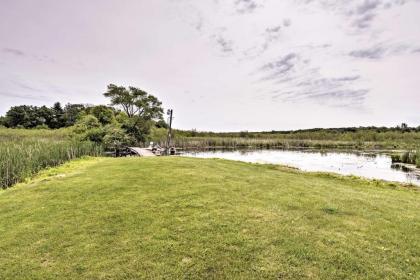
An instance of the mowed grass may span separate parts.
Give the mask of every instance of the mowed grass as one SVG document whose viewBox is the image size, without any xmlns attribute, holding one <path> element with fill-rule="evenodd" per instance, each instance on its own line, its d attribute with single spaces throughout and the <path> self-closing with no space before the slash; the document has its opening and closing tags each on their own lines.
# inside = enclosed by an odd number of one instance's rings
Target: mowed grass
<svg viewBox="0 0 420 280">
<path fill-rule="evenodd" d="M 311 174 L 272 165 L 260 165 L 212 159 L 163 157 L 159 158 L 100 158 L 77 160 L 43 173 L 35 180 L 0 192 L 0 279 L 253 279 L 420 279 L 420 203 L 418 190 L 383 183 L 323 174 Z"/>
</svg>

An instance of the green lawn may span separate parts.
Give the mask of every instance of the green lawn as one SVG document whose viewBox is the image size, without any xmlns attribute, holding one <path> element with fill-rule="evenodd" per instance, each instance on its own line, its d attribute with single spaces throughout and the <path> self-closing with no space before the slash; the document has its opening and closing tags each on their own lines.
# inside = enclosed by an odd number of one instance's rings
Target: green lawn
<svg viewBox="0 0 420 280">
<path fill-rule="evenodd" d="M 131 158 L 119 159 L 105 158 L 77 160 L 56 169 L 49 170 L 32 181 L 0 192 L 0 279 L 172 279 L 176 278 L 195 279 L 381 279 L 420 279 L 420 198 L 418 190 L 377 182 L 325 174 L 311 174 L 272 165 L 259 165 L 221 160 L 168 157 L 156 158 Z"/>
</svg>

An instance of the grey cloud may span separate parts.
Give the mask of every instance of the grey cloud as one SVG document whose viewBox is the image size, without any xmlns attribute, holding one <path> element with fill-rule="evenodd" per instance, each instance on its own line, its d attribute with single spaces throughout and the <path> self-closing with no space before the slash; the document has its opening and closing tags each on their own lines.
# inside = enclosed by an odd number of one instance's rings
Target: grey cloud
<svg viewBox="0 0 420 280">
<path fill-rule="evenodd" d="M 382 10 L 391 8 L 395 6 L 402 6 L 411 1 L 409 0 L 364 0 L 364 2 L 356 7 L 357 8 L 349 13 L 350 16 L 354 14 L 356 18 L 353 23 L 354 26 L 360 29 L 365 29 L 370 27 L 377 14 Z M 419 1 L 417 0 L 410 0 L 413 1 Z"/>
<path fill-rule="evenodd" d="M 318 88 L 322 87 L 324 89 L 330 89 L 339 88 L 343 86 L 347 83 L 356 81 L 360 79 L 360 76 L 356 75 L 357 76 L 347 76 L 335 78 L 326 78 L 312 79 L 306 80 L 296 85 L 299 86 L 309 86 L 314 88 Z"/>
<path fill-rule="evenodd" d="M 305 5 L 312 4 L 321 5 L 322 8 L 332 10 L 341 13 L 343 16 L 348 18 L 350 23 L 354 28 L 361 29 L 368 29 L 372 24 L 377 15 L 383 10 L 398 6 L 404 5 L 410 2 L 419 1 L 417 0 L 365 0 L 360 3 L 355 5 L 358 1 L 343 0 L 337 1 L 329 1 L 327 0 L 323 1 L 303 0 L 298 1 Z"/>
<path fill-rule="evenodd" d="M 388 56 L 406 54 L 415 52 L 411 46 L 404 44 L 398 44 L 380 43 L 369 48 L 354 50 L 348 53 L 349 56 L 357 58 L 374 60 L 378 60 L 384 58 Z"/>
<path fill-rule="evenodd" d="M 354 26 L 360 29 L 365 29 L 370 27 L 373 20 L 376 16 L 375 14 L 367 14 L 358 18 L 354 21 L 353 26 Z"/>
<path fill-rule="evenodd" d="M 262 40 L 254 45 L 254 46 L 244 51 L 243 53 L 246 58 L 255 58 L 263 54 L 266 50 L 270 48 L 270 46 L 281 38 L 281 36 L 282 30 L 285 25 L 280 24 L 274 26 L 265 28 L 264 32 L 261 34 Z"/>
<path fill-rule="evenodd" d="M 349 55 L 356 58 L 362 58 L 375 60 L 383 58 L 386 52 L 386 50 L 382 47 L 373 47 L 373 48 L 357 50 L 353 51 L 350 52 Z"/>
<path fill-rule="evenodd" d="M 9 48 L 4 48 L 3 47 L 2 52 L 10 54 L 17 56 L 25 56 L 25 53 L 22 51 L 17 49 Z"/>
<path fill-rule="evenodd" d="M 358 14 L 365 14 L 372 11 L 376 9 L 380 6 L 381 1 L 377 0 L 365 0 L 362 4 L 357 7 L 356 10 Z"/>
<path fill-rule="evenodd" d="M 257 3 L 253 0 L 236 0 L 235 3 L 236 11 L 241 14 L 247 13 L 251 13 L 258 7 Z"/>
<path fill-rule="evenodd" d="M 261 72 L 268 73 L 261 79 L 263 80 L 267 80 L 284 79 L 284 76 L 293 70 L 296 64 L 298 59 L 298 55 L 294 53 L 290 53 L 285 56 L 280 58 L 279 60 L 263 65 L 260 69 Z"/>
<path fill-rule="evenodd" d="M 259 82 L 269 81 L 274 80 L 273 86 L 277 87 L 281 84 L 281 88 L 275 88 L 270 91 L 271 98 L 274 100 L 280 100 L 285 102 L 310 101 L 329 106 L 352 107 L 358 107 L 363 104 L 365 98 L 369 91 L 368 89 L 354 89 L 356 82 L 361 79 L 360 75 L 353 75 L 333 77 L 323 77 L 319 67 L 310 67 L 310 61 L 304 62 L 306 59 L 295 53 L 291 53 L 274 62 L 266 64 L 260 68 L 260 71 L 269 73 Z"/>
<path fill-rule="evenodd" d="M 283 22 L 283 26 L 285 27 L 289 27 L 291 24 L 291 20 L 289 19 L 284 19 Z"/>
<path fill-rule="evenodd" d="M 203 27 L 203 19 L 201 16 L 196 23 L 194 27 L 197 31 L 201 32 Z"/>
<path fill-rule="evenodd" d="M 365 89 L 357 90 L 353 90 L 347 89 L 349 90 L 340 90 L 336 91 L 324 92 L 312 94 L 308 94 L 308 98 L 324 101 L 328 99 L 340 99 L 338 100 L 346 99 L 350 99 L 354 101 L 357 101 L 364 100 L 366 95 L 366 94 L 370 91 Z"/>
<path fill-rule="evenodd" d="M 21 50 L 13 48 L 3 48 L 1 51 L 4 53 L 20 57 L 27 57 L 34 60 L 41 62 L 45 62 L 54 63 L 55 61 L 54 59 L 46 55 L 40 55 L 30 54 L 26 53 Z"/>
<path fill-rule="evenodd" d="M 233 52 L 233 42 L 229 40 L 227 40 L 221 36 L 219 36 L 216 40 L 217 44 L 219 45 L 220 49 L 223 53 L 229 53 Z"/>
<path fill-rule="evenodd" d="M 268 28 L 266 28 L 266 33 L 271 34 L 277 34 L 281 29 L 282 28 L 281 25 L 279 25 L 274 27 Z"/>
<path fill-rule="evenodd" d="M 369 91 L 368 89 L 340 89 L 334 90 L 322 89 L 312 90 L 314 91 L 297 90 L 294 92 L 288 92 L 287 94 L 283 94 L 279 96 L 275 96 L 275 99 L 279 99 L 283 101 L 295 102 L 305 100 L 309 100 L 323 105 L 327 105 L 333 107 L 358 107 L 362 105 Z"/>
<path fill-rule="evenodd" d="M 365 0 L 361 5 L 357 6 L 355 10 L 349 14 L 355 14 L 356 19 L 354 20 L 353 25 L 354 26 L 360 29 L 365 29 L 370 27 L 373 20 L 375 19 L 377 10 L 380 8 L 381 1 L 377 0 Z"/>
<path fill-rule="evenodd" d="M 265 40 L 265 41 L 263 45 L 263 50 L 266 50 L 272 42 L 278 40 L 280 36 L 282 27 L 283 26 L 279 25 L 274 27 L 268 28 L 267 27 L 264 34 Z"/>
<path fill-rule="evenodd" d="M 5 92 L 0 92 L 0 96 L 12 98 L 16 98 L 21 99 L 39 101 L 51 101 L 51 99 L 49 97 L 41 95 L 24 94 Z"/>
<path fill-rule="evenodd" d="M 358 75 L 354 76 L 350 76 L 337 78 L 333 78 L 332 80 L 340 82 L 347 82 L 359 80 L 361 77 Z"/>
<path fill-rule="evenodd" d="M 41 92 L 41 90 L 34 87 L 30 85 L 28 85 L 28 84 L 17 80 L 13 80 L 12 82 L 19 87 L 23 89 L 35 92 Z"/>
</svg>

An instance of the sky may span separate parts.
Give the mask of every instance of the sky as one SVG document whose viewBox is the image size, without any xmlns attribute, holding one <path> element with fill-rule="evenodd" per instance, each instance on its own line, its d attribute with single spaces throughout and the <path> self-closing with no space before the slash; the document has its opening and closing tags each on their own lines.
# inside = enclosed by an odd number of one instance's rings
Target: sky
<svg viewBox="0 0 420 280">
<path fill-rule="evenodd" d="M 61 0 L 0 0 L 0 116 L 12 106 L 24 104 L 51 106 L 54 102 L 69 103 L 105 104 L 109 102 L 103 95 L 108 84 L 138 87 L 160 98 L 165 109 L 174 109 L 174 128 L 213 131 L 240 131 L 283 130 L 322 127 L 369 126 L 395 126 L 403 122 L 416 127 L 420 122 L 420 0 L 152 0 Z"/>
</svg>

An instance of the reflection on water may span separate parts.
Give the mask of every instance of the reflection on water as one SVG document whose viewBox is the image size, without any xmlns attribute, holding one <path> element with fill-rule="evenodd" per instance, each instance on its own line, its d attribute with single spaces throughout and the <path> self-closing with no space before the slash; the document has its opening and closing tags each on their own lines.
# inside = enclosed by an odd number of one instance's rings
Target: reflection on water
<svg viewBox="0 0 420 280">
<path fill-rule="evenodd" d="M 195 152 L 187 152 L 182 155 L 187 156 L 206 158 L 221 158 L 225 159 L 256 163 L 264 163 L 288 165 L 306 171 L 311 171 L 332 172 L 347 175 L 354 175 L 368 178 L 416 184 L 420 186 L 420 175 L 411 170 L 404 170 L 404 168 L 393 168 L 391 157 L 386 155 L 379 154 L 331 152 L 319 151 L 303 151 L 281 150 L 255 150 L 251 151 L 217 151 Z"/>
</svg>

